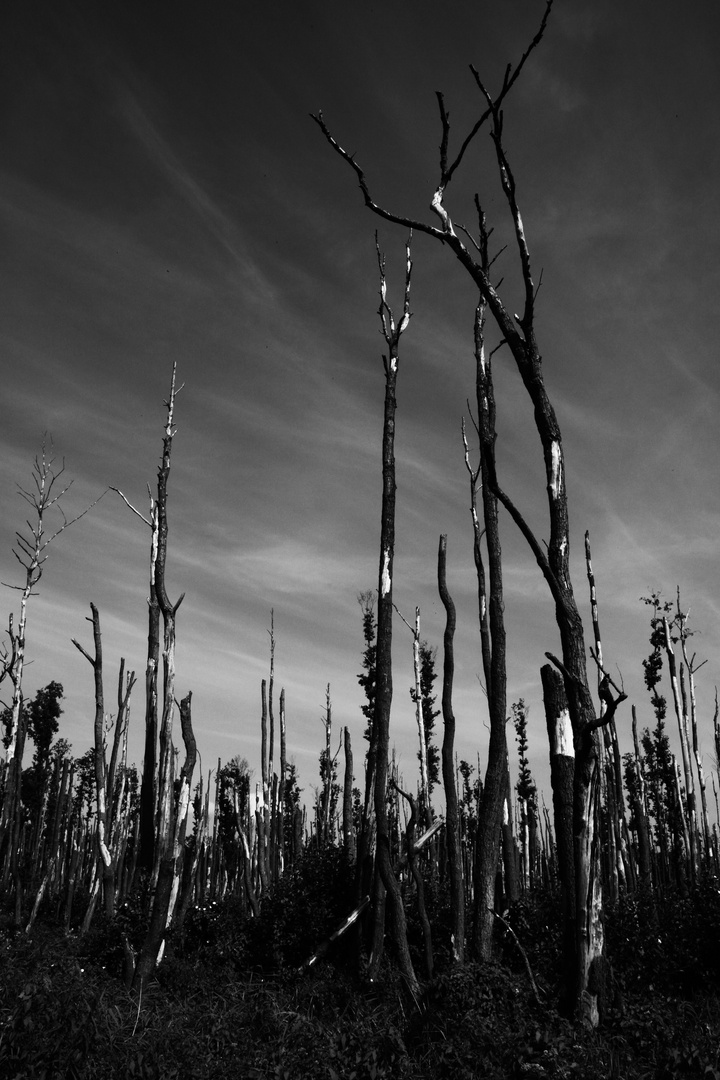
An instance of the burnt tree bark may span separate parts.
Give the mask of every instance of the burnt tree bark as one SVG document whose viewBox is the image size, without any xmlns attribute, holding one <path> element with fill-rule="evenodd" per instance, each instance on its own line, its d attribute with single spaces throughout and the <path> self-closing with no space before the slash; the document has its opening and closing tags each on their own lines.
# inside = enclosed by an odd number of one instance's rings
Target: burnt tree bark
<svg viewBox="0 0 720 1080">
<path fill-rule="evenodd" d="M 454 636 L 456 624 L 456 609 L 448 590 L 446 578 L 447 536 L 441 534 L 438 552 L 438 587 L 440 597 L 446 612 L 446 624 L 444 634 L 442 708 L 444 731 L 441 756 L 443 781 L 446 798 L 446 840 L 450 894 L 451 945 L 455 963 L 463 963 L 465 952 L 465 897 L 460 836 L 460 824 L 454 758 L 455 719 L 452 701 L 454 674 Z"/>
<path fill-rule="evenodd" d="M 503 144 L 503 103 L 544 33 L 554 0 L 547 0 L 539 28 L 516 67 L 508 66 L 499 93 L 492 97 L 475 69 L 470 69 L 486 105 L 452 161 L 448 158 L 450 123 L 442 94 L 437 94 L 441 120 L 440 177 L 431 198 L 431 208 L 440 225 L 434 225 L 382 208 L 373 198 L 365 175 L 354 156 L 344 149 L 333 136 L 320 114 L 314 117 L 333 149 L 355 172 L 366 206 L 379 217 L 430 236 L 452 252 L 476 285 L 493 318 L 503 344 L 508 347 L 531 404 L 544 460 L 550 536 L 547 549 L 540 543 L 517 507 L 502 489 L 491 462 L 488 471 L 488 486 L 523 534 L 545 578 L 553 600 L 562 649 L 562 661 L 553 659 L 564 679 L 576 750 L 575 795 L 575 852 L 578 928 L 576 967 L 575 1006 L 578 1017 L 594 1027 L 599 1021 L 597 980 L 594 974 L 602 964 L 601 885 L 597 872 L 598 727 L 604 719 L 597 716 L 588 681 L 584 632 L 571 581 L 568 506 L 563 445 L 559 422 L 545 386 L 542 358 L 535 332 L 536 287 L 531 270 L 530 254 L 516 193 L 516 184 Z M 465 243 L 466 230 L 456 226 L 445 204 L 446 190 L 478 131 L 489 121 L 501 186 L 511 220 L 524 296 L 522 314 L 512 315 L 490 277 L 475 240 Z M 604 684 L 608 719 L 617 704 Z"/>
<path fill-rule="evenodd" d="M 165 403 L 167 413 L 161 463 L 158 472 L 156 498 L 149 490 L 150 502 L 149 518 L 144 516 L 126 497 L 118 487 L 112 487 L 127 505 L 151 530 L 150 580 L 148 602 L 148 640 L 145 681 L 146 692 L 144 753 L 140 797 L 140 828 L 138 865 L 156 880 L 162 855 L 159 845 L 168 843 L 169 794 L 172 751 L 171 738 L 174 703 L 175 657 L 175 623 L 177 611 L 184 597 L 183 593 L 174 606 L 170 603 L 165 584 L 168 538 L 167 504 L 172 444 L 175 400 L 182 387 L 176 387 L 177 364 L 173 363 L 169 398 Z M 160 725 L 158 721 L 158 680 L 161 654 L 160 637 L 161 615 L 163 622 L 163 707 Z"/>
<path fill-rule="evenodd" d="M 402 315 L 397 324 L 387 300 L 386 263 L 375 238 L 380 276 L 380 320 L 388 351 L 383 357 L 385 385 L 382 449 L 382 488 L 376 660 L 376 689 L 372 742 L 375 748 L 374 801 L 377 841 L 372 895 L 373 911 L 373 942 L 369 968 L 370 978 L 377 978 L 382 954 L 386 904 L 390 910 L 393 934 L 399 966 L 412 992 L 417 993 L 418 985 L 408 947 L 405 914 L 398 882 L 392 867 L 387 800 L 389 735 L 393 690 L 392 672 L 393 568 L 395 541 L 395 413 L 400 339 L 410 320 L 410 287 L 412 266 L 409 239 L 406 245 L 405 283 Z"/>
<path fill-rule="evenodd" d="M 575 914 L 576 910 L 573 826 L 573 800 L 575 761 L 573 733 L 562 675 L 548 663 L 540 669 L 549 745 L 557 858 L 561 897 L 564 982 L 562 1006 L 564 1012 L 572 1012 L 574 1008 L 575 938 Z"/>
<path fill-rule="evenodd" d="M 347 725 L 344 729 L 344 752 L 345 762 L 343 792 L 343 846 L 348 862 L 354 865 L 356 856 L 355 837 L 353 818 L 353 757 L 350 732 Z"/>
<path fill-rule="evenodd" d="M 492 483 L 495 472 L 496 412 L 491 362 L 485 343 L 487 300 L 481 293 L 475 314 L 474 329 L 474 348 L 476 363 L 477 432 L 480 448 L 480 466 L 475 471 L 470 467 L 468 449 L 464 434 L 465 462 L 471 479 L 471 507 L 473 518 L 474 555 L 478 584 L 481 648 L 490 723 L 488 760 L 480 804 L 475 871 L 475 891 L 473 945 L 476 955 L 487 961 L 492 952 L 495 900 L 495 883 L 503 829 L 503 820 L 509 794 L 509 776 L 506 731 L 507 711 L 506 640 L 505 634 L 501 546 L 499 532 L 498 499 Z M 479 246 L 480 264 L 485 275 L 489 274 L 488 235 L 485 217 L 476 199 L 479 224 Z M 484 528 L 481 533 L 477 511 L 477 482 L 481 484 Z M 488 567 L 488 591 L 481 545 L 481 534 L 485 535 Z M 509 880 L 514 878 L 512 866 Z"/>
<path fill-rule="evenodd" d="M 176 430 L 174 426 L 174 412 L 175 400 L 182 387 L 176 387 L 176 365 L 174 363 L 169 397 L 166 403 L 167 412 L 161 464 L 158 470 L 157 501 L 157 530 L 158 542 L 155 569 L 155 591 L 163 622 L 163 701 L 159 735 L 158 789 L 156 815 L 155 855 L 153 867 L 153 882 L 157 879 L 161 861 L 167 858 L 172 846 L 173 806 L 173 759 L 172 730 L 175 705 L 175 649 L 177 612 L 184 597 L 183 592 L 175 604 L 171 603 L 166 589 L 166 568 L 169 530 L 167 509 L 172 443 Z"/>
</svg>

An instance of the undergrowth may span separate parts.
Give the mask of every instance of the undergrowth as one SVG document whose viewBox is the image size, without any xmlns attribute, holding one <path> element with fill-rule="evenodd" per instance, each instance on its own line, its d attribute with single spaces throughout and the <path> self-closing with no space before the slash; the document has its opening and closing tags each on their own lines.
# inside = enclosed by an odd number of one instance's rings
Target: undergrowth
<svg viewBox="0 0 720 1080">
<path fill-rule="evenodd" d="M 250 920 L 236 902 L 208 905 L 193 912 L 182 941 L 171 941 L 156 977 L 139 996 L 124 990 L 119 973 L 119 928 L 100 924 L 89 935 L 67 934 L 49 918 L 37 922 L 30 936 L 11 930 L 9 918 L 0 930 L 0 1076 L 9 1080 L 136 1077 L 146 1080 L 262 1080 L 401 1080 L 542 1077 L 632 1080 L 720 1079 L 720 957 L 718 953 L 720 894 L 708 885 L 689 901 L 669 896 L 659 907 L 642 900 L 626 901 L 608 915 L 606 928 L 617 993 L 597 1032 L 582 1030 L 557 1012 L 559 939 L 551 897 L 539 897 L 506 913 L 517 940 L 498 927 L 498 961 L 452 968 L 442 941 L 444 921 L 442 890 L 432 900 L 433 927 L 438 936 L 436 973 L 416 1001 L 388 964 L 377 982 L 370 984 L 351 961 L 350 937 L 309 969 L 301 966 L 321 940 L 335 928 L 352 906 L 351 878 L 337 855 L 310 859 L 289 877 L 258 920 Z M 136 915 L 125 911 L 122 933 L 132 930 Z M 531 987 L 526 961 L 533 970 L 539 997 Z"/>
</svg>

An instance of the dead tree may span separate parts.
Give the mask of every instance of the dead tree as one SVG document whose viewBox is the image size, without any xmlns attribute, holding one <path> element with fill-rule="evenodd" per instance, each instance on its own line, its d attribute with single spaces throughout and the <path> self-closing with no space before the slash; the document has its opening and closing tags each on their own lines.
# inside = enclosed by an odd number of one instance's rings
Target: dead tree
<svg viewBox="0 0 720 1080">
<path fill-rule="evenodd" d="M 702 821 L 702 846 L 706 859 L 710 851 L 710 833 L 704 772 L 698 741 L 695 674 L 707 661 L 695 664 L 696 654 L 688 655 L 688 640 L 693 633 L 688 627 L 689 614 L 682 611 L 680 603 L 680 591 L 678 587 L 676 598 L 676 613 L 674 624 L 677 628 L 683 660 L 679 667 L 681 690 L 681 703 L 682 723 L 678 714 L 683 750 L 683 763 L 686 767 L 686 755 L 688 760 L 686 771 L 686 788 L 688 803 L 692 809 L 691 828 L 697 832 L 697 801 L 695 797 L 692 770 L 689 765 L 689 730 L 692 736 L 692 751 L 695 762 L 700 792 L 700 810 Z M 668 654 L 668 664 L 672 671 L 670 653 L 673 649 L 671 640 Z M 688 774 L 692 785 L 688 788 Z M 685 690 L 685 676 L 687 680 L 687 690 Z M 679 704 L 675 698 L 676 709 Z"/>
<path fill-rule="evenodd" d="M 474 330 L 477 418 L 475 425 L 480 447 L 480 463 L 478 469 L 471 469 L 467 443 L 463 429 L 465 460 L 471 483 L 471 509 L 473 521 L 473 546 L 478 586 L 481 649 L 490 723 L 488 760 L 480 805 L 476 853 L 473 944 L 475 953 L 483 959 L 489 959 L 492 949 L 495 901 L 495 883 L 501 838 L 510 832 L 509 824 L 503 825 L 510 790 L 506 731 L 507 709 L 506 638 L 505 630 L 501 547 L 499 529 L 498 497 L 492 482 L 495 475 L 496 411 L 491 361 L 485 342 L 485 327 L 488 303 L 481 291 L 475 313 Z M 482 272 L 488 277 L 491 267 L 488 248 L 489 237 L 485 217 L 476 198 L 479 235 L 478 251 Z M 479 480 L 482 494 L 483 529 L 481 533 L 477 509 L 477 487 Z M 515 883 L 514 851 L 511 843 L 506 861 L 510 867 L 509 880 Z M 487 550 L 488 576 L 487 585 L 481 543 L 483 533 Z"/>
<path fill-rule="evenodd" d="M 503 490 L 493 468 L 489 469 L 488 485 L 525 537 L 548 585 L 554 603 L 562 650 L 562 660 L 552 659 L 563 675 L 576 747 L 575 852 L 578 913 L 575 1001 L 577 1014 L 592 1026 L 599 1022 L 596 970 L 602 966 L 603 948 L 600 883 L 596 873 L 598 796 L 598 728 L 604 719 L 597 716 L 588 681 L 584 632 L 570 576 L 568 510 L 564 455 L 560 427 L 544 381 L 542 359 L 535 332 L 536 287 L 531 270 L 530 254 L 516 193 L 516 183 L 503 145 L 503 102 L 544 34 L 553 0 L 547 0 L 540 27 L 515 68 L 508 66 L 499 93 L 491 96 L 474 67 L 471 71 L 486 105 L 452 161 L 449 157 L 450 122 L 442 93 L 437 95 L 441 119 L 440 174 L 431 198 L 431 209 L 440 224 L 434 225 L 383 208 L 373 199 L 366 176 L 355 158 L 336 141 L 320 114 L 314 117 L 333 149 L 354 170 L 367 208 L 383 219 L 422 233 L 439 242 L 454 255 L 476 285 L 495 322 L 500 338 L 510 351 L 533 408 L 534 419 L 541 442 L 545 469 L 550 534 L 547 549 L 540 543 L 517 507 Z M 478 255 L 479 244 L 455 223 L 445 203 L 447 189 L 477 133 L 489 122 L 502 190 L 511 218 L 524 294 L 523 313 L 512 315 Z M 608 719 L 617 704 L 605 683 Z"/>
<path fill-rule="evenodd" d="M 152 881 L 156 881 L 161 858 L 170 842 L 169 827 L 172 793 L 172 728 L 175 703 L 175 659 L 176 615 L 184 596 L 184 592 L 175 604 L 170 603 L 165 582 L 169 530 L 167 509 L 172 443 L 175 434 L 174 417 L 175 401 L 183 386 L 176 386 L 177 364 L 173 363 L 169 398 L 165 401 L 166 414 L 161 463 L 158 469 L 156 498 L 150 492 L 150 512 L 147 518 L 129 501 L 120 489 L 113 487 L 126 504 L 151 530 L 150 587 L 148 601 L 148 645 L 146 669 L 146 701 L 144 762 L 140 799 L 140 866 L 152 873 Z M 160 617 L 163 621 L 163 699 L 161 720 L 158 731 L 158 678 L 160 655 Z"/>
<path fill-rule="evenodd" d="M 347 725 L 344 729 L 344 752 L 345 762 L 343 792 L 343 813 L 342 817 L 343 837 L 343 847 L 348 863 L 354 864 L 356 856 L 355 833 L 353 817 L 353 757 L 350 732 Z"/>
<path fill-rule="evenodd" d="M 155 590 L 163 622 L 163 702 L 159 734 L 158 789 L 156 816 L 156 848 L 153 869 L 153 881 L 156 880 L 161 860 L 166 857 L 172 842 L 173 794 L 173 757 L 172 734 L 174 710 L 176 705 L 175 690 L 175 649 L 177 612 L 184 597 L 184 592 L 174 604 L 169 599 L 166 587 L 166 566 L 168 543 L 168 523 L 167 506 L 172 444 L 176 430 L 174 426 L 174 412 L 175 400 L 182 387 L 176 387 L 176 365 L 174 363 L 169 397 L 165 403 L 167 412 L 161 465 L 158 470 L 157 503 L 158 531 L 158 544 L 155 568 Z"/>
<path fill-rule="evenodd" d="M 276 860 L 276 879 L 282 875 L 285 863 L 285 788 L 287 772 L 286 728 L 285 691 L 282 687 L 279 700 L 280 744 L 280 771 L 276 811 L 277 817 L 276 833 L 277 837 Z"/>
<path fill-rule="evenodd" d="M 606 767 L 606 804 L 608 823 L 608 866 L 613 900 L 616 900 L 621 886 L 627 889 L 631 887 L 632 870 L 628 850 L 628 834 L 625 809 L 620 752 L 615 721 L 612 716 L 609 721 L 603 725 L 604 749 L 607 760 Z M 591 614 L 595 651 L 591 653 L 597 666 L 598 690 L 604 677 L 602 640 L 600 632 L 596 585 L 592 562 L 589 532 L 585 531 L 586 569 L 590 593 Z M 601 715 L 604 711 L 604 705 L 601 700 Z"/>
<path fill-rule="evenodd" d="M 558 874 L 560 886 L 562 919 L 563 975 L 562 1007 L 564 1012 L 573 1012 L 574 1005 L 576 911 L 575 861 L 574 848 L 574 796 L 575 750 L 572 725 L 562 675 L 548 663 L 540 670 L 549 745 Z"/>
<path fill-rule="evenodd" d="M 44 440 L 40 454 L 35 457 L 32 472 L 32 486 L 28 489 L 18 486 L 18 493 L 31 509 L 31 518 L 26 521 L 27 531 L 17 531 L 13 553 L 26 577 L 23 585 L 2 584 L 20 593 L 20 610 L 16 629 L 12 613 L 9 618 L 8 633 L 10 641 L 10 653 L 5 652 L 1 660 L 2 677 L 9 676 L 13 689 L 10 724 L 7 739 L 5 786 L 0 823 L 0 860 L 10 867 L 15 884 L 17 914 L 19 918 L 21 902 L 19 874 L 16 861 L 17 851 L 22 764 L 25 736 L 22 712 L 22 689 L 26 650 L 28 602 L 41 578 L 50 545 L 64 530 L 84 516 L 98 502 L 102 495 L 75 517 L 68 520 L 60 504 L 73 481 L 57 490 L 59 480 L 64 472 L 64 464 L 55 470 L 52 445 L 48 453 Z M 47 535 L 48 515 L 53 511 L 60 513 L 61 523 L 53 532 Z"/>
<path fill-rule="evenodd" d="M 463 963 L 465 952 L 465 896 L 460 838 L 460 822 L 454 760 L 455 719 L 452 701 L 454 674 L 454 637 L 456 622 L 456 610 L 448 589 L 446 576 L 447 536 L 441 534 L 438 552 L 438 588 L 440 597 L 446 612 L 446 623 L 444 635 L 442 707 L 444 730 L 442 749 L 442 771 L 446 800 L 446 841 L 450 895 L 451 944 L 455 963 Z"/>
<path fill-rule="evenodd" d="M 105 747 L 103 669 L 102 640 L 99 613 L 95 604 L 90 603 L 93 632 L 94 655 L 90 654 L 76 639 L 71 639 L 74 645 L 93 667 L 95 707 L 94 730 L 94 767 L 96 804 L 97 808 L 96 825 L 97 856 L 101 872 L 105 915 L 110 919 L 114 916 L 117 883 L 116 876 L 119 847 L 119 820 L 117 813 L 122 805 L 114 806 L 115 782 L 119 748 L 125 734 L 128 699 L 134 683 L 134 672 L 129 675 L 127 685 L 123 686 L 124 658 L 121 662 L 118 697 L 119 708 L 115 724 L 113 744 L 109 769 L 107 763 Z M 97 893 L 95 891 L 91 900 L 90 919 Z M 121 795 L 117 802 L 122 803 Z"/>
<path fill-rule="evenodd" d="M 179 705 L 181 728 L 186 754 L 180 774 L 177 801 L 172 800 L 167 826 L 169 842 L 161 848 L 162 854 L 159 865 L 149 924 L 132 979 L 133 990 L 140 991 L 161 957 L 166 933 L 171 922 L 183 875 L 186 829 L 190 802 L 191 782 L 197 755 L 196 743 L 192 727 L 191 710 L 192 695 L 190 691 Z"/>
<path fill-rule="evenodd" d="M 275 809 L 276 781 L 274 770 L 274 744 L 275 740 L 274 697 L 275 649 L 274 624 L 274 610 L 271 608 L 271 624 L 269 632 L 270 646 L 270 661 L 268 695 L 269 739 L 267 775 L 267 784 L 264 790 L 264 806 L 265 862 L 268 879 L 272 881 L 272 867 L 274 862 L 273 847 L 273 825 Z"/>
<path fill-rule="evenodd" d="M 393 566 L 395 543 L 395 413 L 400 339 L 410 320 L 410 288 L 412 264 L 410 256 L 410 239 L 406 245 L 406 268 L 402 316 L 397 323 L 388 302 L 385 261 L 375 237 L 380 277 L 380 320 L 388 351 L 383 357 L 385 376 L 384 416 L 382 443 L 382 494 L 377 626 L 376 693 L 371 744 L 374 748 L 374 802 L 377 837 L 376 855 L 372 894 L 373 940 L 370 962 L 370 977 L 377 978 L 383 949 L 386 898 L 389 905 L 393 932 L 400 967 L 412 991 L 417 992 L 418 984 L 408 949 L 405 914 L 398 882 L 392 867 L 387 800 L 390 716 L 393 696 L 392 667 Z"/>
<path fill-rule="evenodd" d="M 401 796 L 406 799 L 410 807 L 410 815 L 405 829 L 404 844 L 408 867 L 416 888 L 418 916 L 421 925 L 424 947 L 425 976 L 430 981 L 433 976 L 434 963 L 431 926 L 426 907 L 422 873 L 417 861 L 418 850 L 416 846 L 415 832 L 416 824 L 419 819 L 416 801 L 412 794 L 407 793 L 393 781 L 393 786 Z"/>
<path fill-rule="evenodd" d="M 420 808 L 419 813 L 421 823 L 429 827 L 432 822 L 432 811 L 430 799 L 429 769 L 428 762 L 428 739 L 423 714 L 423 701 L 421 683 L 421 650 L 422 644 L 420 636 L 420 608 L 416 605 L 415 612 L 415 622 L 413 627 L 395 606 L 395 611 L 414 637 L 412 649 L 413 659 L 414 684 L 410 690 L 411 699 L 415 705 L 419 747 L 418 756 L 420 767 L 420 785 L 419 794 Z"/>
</svg>

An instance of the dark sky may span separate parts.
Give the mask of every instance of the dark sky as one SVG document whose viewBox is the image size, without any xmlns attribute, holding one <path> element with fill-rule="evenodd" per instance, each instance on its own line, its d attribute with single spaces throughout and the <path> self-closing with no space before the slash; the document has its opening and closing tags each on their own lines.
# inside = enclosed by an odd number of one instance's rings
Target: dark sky
<svg viewBox="0 0 720 1080">
<path fill-rule="evenodd" d="M 0 334 L 3 407 L 0 467 L 2 580 L 19 582 L 10 546 L 26 515 L 15 485 L 26 484 L 45 431 L 74 484 L 65 501 L 70 516 L 113 484 L 144 512 L 157 469 L 172 362 L 181 381 L 170 491 L 169 592 L 187 594 L 178 618 L 178 693 L 193 689 L 194 722 L 204 770 L 239 753 L 258 771 L 260 680 L 267 675 L 270 611 L 275 610 L 276 686 L 286 688 L 289 744 L 307 794 L 316 782 L 325 686 L 330 682 L 335 724 L 348 724 L 361 755 L 359 592 L 376 587 L 379 549 L 380 445 L 383 386 L 373 219 L 348 168 L 332 152 L 308 116 L 317 109 L 365 169 L 378 202 L 429 222 L 440 134 L 435 91 L 444 91 L 456 146 L 482 107 L 468 64 L 495 90 L 534 32 L 545 6 L 537 0 L 484 3 L 233 4 L 59 3 L 6 5 L 0 18 Z M 720 17 L 715 4 L 557 0 L 545 38 L 505 106 L 505 135 L 540 289 L 537 330 L 567 455 L 576 590 L 587 612 L 582 535 L 590 529 L 607 665 L 622 676 L 642 724 L 652 721 L 640 665 L 647 652 L 648 612 L 638 599 L 659 588 L 671 600 L 678 584 L 697 635 L 701 740 L 708 767 L 712 758 L 712 705 L 720 647 L 717 307 L 720 280 Z M 397 421 L 398 501 L 395 601 L 407 620 L 420 605 L 423 637 L 441 646 L 444 617 L 435 586 L 438 535 L 449 533 L 448 584 L 458 607 L 456 699 L 459 756 L 484 760 L 486 738 L 467 483 L 459 427 L 473 389 L 473 287 L 446 249 L 415 236 L 411 323 L 402 343 Z M 140 760 L 149 532 L 112 493 L 54 544 L 29 617 L 27 694 L 55 678 L 67 689 L 63 732 L 79 755 L 91 744 L 92 673 L 69 639 L 90 640 L 89 602 L 101 610 L 110 703 L 120 656 L 141 676 L 132 707 L 131 757 Z M 506 518 L 503 522 L 510 699 L 530 703 L 533 764 L 542 779 L 547 755 L 538 674 L 546 650 L 559 651 L 552 604 L 532 558 Z M 542 463 L 531 412 L 508 355 L 496 357 L 500 476 L 541 536 L 546 535 Z M 510 236 L 489 137 L 481 133 L 446 201 L 456 221 L 471 227 L 478 190 L 500 248 Z M 416 768 L 410 633 L 397 622 L 393 737 L 407 781 Z M 380 223 L 392 304 L 401 301 L 405 233 Z M 508 307 L 520 307 L 518 280 L 511 248 L 496 263 Z M 630 749 L 630 701 L 617 718 L 623 751 Z"/>
</svg>

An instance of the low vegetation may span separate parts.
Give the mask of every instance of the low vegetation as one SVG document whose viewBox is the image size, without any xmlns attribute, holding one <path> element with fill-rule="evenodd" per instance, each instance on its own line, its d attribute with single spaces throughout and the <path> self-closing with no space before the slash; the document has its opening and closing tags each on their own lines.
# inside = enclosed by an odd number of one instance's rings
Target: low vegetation
<svg viewBox="0 0 720 1080">
<path fill-rule="evenodd" d="M 495 961 L 458 967 L 439 954 L 434 978 L 415 1000 L 389 961 L 379 981 L 371 984 L 357 961 L 351 928 L 312 966 L 305 963 L 346 916 L 352 878 L 338 848 L 306 854 L 268 899 L 259 919 L 253 918 L 232 898 L 191 910 L 182 934 L 171 937 L 155 978 L 138 995 L 123 986 L 124 941 L 142 932 L 142 918 L 127 905 L 111 925 L 99 917 L 85 936 L 74 926 L 67 933 L 47 905 L 29 935 L 14 929 L 6 912 L 0 937 L 0 1075 L 10 1078 L 127 1077 L 198 1080 L 227 1077 L 347 1080 L 501 1077 L 665 1078 L 720 1077 L 720 889 L 710 880 L 686 900 L 671 891 L 659 904 L 643 898 L 626 899 L 605 917 L 611 959 L 617 962 L 608 985 L 602 1026 L 594 1031 L 573 1023 L 557 1010 L 561 948 L 555 895 L 540 893 L 506 913 L 512 934 L 498 921 Z M 434 926 L 448 918 L 445 892 L 429 883 L 426 894 Z M 409 940 L 418 968 L 422 962 L 422 937 L 410 903 Z"/>
</svg>

